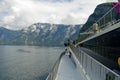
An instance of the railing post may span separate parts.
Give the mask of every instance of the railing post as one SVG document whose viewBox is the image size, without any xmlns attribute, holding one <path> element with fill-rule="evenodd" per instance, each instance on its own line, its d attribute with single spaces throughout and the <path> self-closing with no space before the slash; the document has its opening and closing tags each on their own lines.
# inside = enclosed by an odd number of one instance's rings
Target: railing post
<svg viewBox="0 0 120 80">
<path fill-rule="evenodd" d="M 103 19 L 103 25 L 104 25 L 106 21 L 105 20 L 105 16 Z"/>
<path fill-rule="evenodd" d="M 112 10 L 111 12 L 111 22 L 112 20 Z"/>
</svg>

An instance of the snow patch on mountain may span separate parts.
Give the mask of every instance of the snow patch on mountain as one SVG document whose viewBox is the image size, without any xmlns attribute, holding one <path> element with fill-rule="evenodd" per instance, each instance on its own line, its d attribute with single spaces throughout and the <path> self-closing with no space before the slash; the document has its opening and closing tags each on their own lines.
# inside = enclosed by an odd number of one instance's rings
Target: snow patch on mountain
<svg viewBox="0 0 120 80">
<path fill-rule="evenodd" d="M 47 46 L 62 46 L 64 43 L 65 42 L 69 39 L 71 40 L 75 40 L 78 37 L 80 28 L 81 28 L 81 25 L 74 25 L 76 26 L 71 25 L 55 24 L 41 23 L 38 23 L 34 24 L 21 30 L 17 31 L 7 30 L 5 28 L 5 33 L 1 32 L 4 30 L 2 28 L 1 31 L 0 35 L 6 35 L 4 36 L 0 36 L 0 41 L 1 39 L 4 43 L 8 44 L 21 45 L 32 45 Z M 5 41 L 6 39 L 7 43 Z"/>
</svg>

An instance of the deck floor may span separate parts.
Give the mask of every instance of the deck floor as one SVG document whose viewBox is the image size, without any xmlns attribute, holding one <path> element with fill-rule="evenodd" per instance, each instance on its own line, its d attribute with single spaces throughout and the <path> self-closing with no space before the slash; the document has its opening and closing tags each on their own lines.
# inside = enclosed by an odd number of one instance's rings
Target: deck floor
<svg viewBox="0 0 120 80">
<path fill-rule="evenodd" d="M 61 60 L 59 65 L 58 72 L 57 77 L 56 75 L 56 80 L 85 80 L 85 76 L 79 71 L 78 70 L 74 63 L 73 62 L 71 58 L 70 59 L 68 55 L 64 55 Z"/>
</svg>

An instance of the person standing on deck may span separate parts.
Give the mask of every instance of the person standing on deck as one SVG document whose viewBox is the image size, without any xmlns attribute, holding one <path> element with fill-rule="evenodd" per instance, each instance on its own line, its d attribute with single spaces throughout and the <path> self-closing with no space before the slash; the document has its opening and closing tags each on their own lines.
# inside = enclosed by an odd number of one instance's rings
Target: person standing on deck
<svg viewBox="0 0 120 80">
<path fill-rule="evenodd" d="M 93 32 L 96 33 L 100 31 L 97 23 L 94 23 L 93 26 Z"/>
<path fill-rule="evenodd" d="M 119 20 L 120 18 L 120 0 L 117 1 L 119 2 L 114 2 L 113 1 L 112 6 L 116 8 L 115 9 L 117 15 L 116 16 L 116 20 Z"/>
</svg>

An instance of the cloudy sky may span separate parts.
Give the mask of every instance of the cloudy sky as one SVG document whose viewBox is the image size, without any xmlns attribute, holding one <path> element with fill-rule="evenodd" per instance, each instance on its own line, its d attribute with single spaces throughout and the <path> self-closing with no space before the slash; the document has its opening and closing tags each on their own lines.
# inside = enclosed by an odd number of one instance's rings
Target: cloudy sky
<svg viewBox="0 0 120 80">
<path fill-rule="evenodd" d="M 41 23 L 45 23 L 66 24 L 80 24 L 85 23 L 90 14 L 92 14 L 96 6 L 101 3 L 109 1 L 118 1 L 116 0 L 0 0 L 0 26 L 3 26 L 7 28 L 16 29 L 20 29 L 24 27 L 26 27 L 34 23 L 41 22 Z"/>
</svg>

